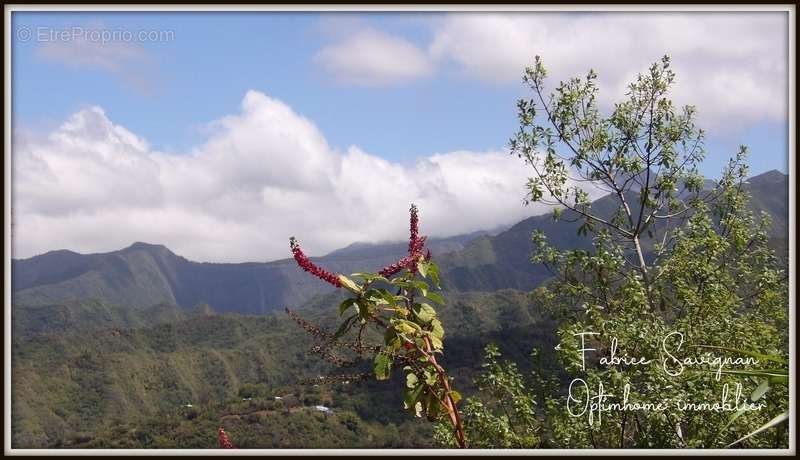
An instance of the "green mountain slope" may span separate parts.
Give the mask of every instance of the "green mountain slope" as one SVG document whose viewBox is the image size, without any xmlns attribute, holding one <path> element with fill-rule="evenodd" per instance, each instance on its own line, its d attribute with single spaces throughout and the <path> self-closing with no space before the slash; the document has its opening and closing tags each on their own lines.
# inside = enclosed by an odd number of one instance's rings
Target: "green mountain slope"
<svg viewBox="0 0 800 460">
<path fill-rule="evenodd" d="M 171 304 L 160 304 L 138 309 L 107 304 L 93 299 L 80 301 L 75 300 L 52 304 L 34 305 L 19 305 L 14 309 L 12 321 L 12 332 L 14 336 L 21 337 L 39 333 L 73 332 L 86 329 L 108 328 L 115 327 L 120 328 L 141 327 L 164 322 L 176 322 L 198 314 L 204 314 L 211 309 L 206 305 L 199 305 L 193 309 L 183 309 Z"/>
<path fill-rule="evenodd" d="M 329 286 L 305 275 L 291 259 L 262 263 L 219 264 L 192 262 L 173 253 L 163 246 L 137 243 L 128 248 L 110 253 L 83 255 L 68 251 L 55 251 L 29 259 L 12 261 L 13 305 L 41 306 L 93 299 L 103 304 L 145 307 L 160 304 L 176 304 L 186 308 L 205 302 L 218 311 L 259 314 L 305 303 L 315 296 L 332 291 Z M 589 241 L 577 235 L 577 223 L 570 224 L 571 214 L 567 212 L 558 224 L 548 215 L 531 217 L 495 235 L 482 232 L 431 241 L 430 247 L 442 265 L 446 289 L 488 291 L 507 288 L 530 290 L 551 275 L 542 267 L 532 265 L 529 260 L 531 231 L 541 229 L 555 245 L 567 248 L 587 247 Z M 788 177 L 775 170 L 750 179 L 748 186 L 752 194 L 752 206 L 773 216 L 773 245 L 784 253 L 788 234 Z M 317 259 L 325 267 L 335 272 L 348 273 L 377 269 L 394 261 L 405 253 L 406 243 L 376 245 L 355 244 Z M 599 199 L 594 204 L 595 209 L 606 207 L 605 213 L 610 213 L 610 199 Z"/>
<path fill-rule="evenodd" d="M 371 367 L 368 361 L 354 368 L 337 368 L 307 353 L 313 339 L 282 313 L 257 316 L 221 315 L 202 310 L 179 317 L 164 316 L 164 320 L 139 327 L 76 326 L 76 330 L 39 332 L 15 335 L 12 350 L 12 438 L 14 447 L 92 446 L 141 447 L 213 447 L 216 425 L 225 422 L 232 432 L 237 425 L 252 447 L 381 446 L 399 439 L 386 431 L 391 424 L 398 430 L 430 429 L 403 412 L 401 395 L 382 382 L 314 387 L 301 381 L 326 374 L 365 372 Z M 499 342 L 509 356 L 524 362 L 532 344 L 554 344 L 553 324 L 540 314 L 524 292 L 500 291 L 492 293 L 463 293 L 454 295 L 440 313 L 447 328 L 445 363 L 456 378 L 458 387 L 469 394 L 469 383 L 486 343 Z M 281 437 L 283 430 L 275 419 L 254 412 L 275 411 L 275 395 L 297 398 L 308 413 L 313 405 L 325 403 L 350 422 L 348 433 L 341 432 L 342 426 L 313 414 L 297 415 L 296 423 L 308 425 L 315 437 L 328 432 L 340 434 L 315 438 Z M 335 308 L 339 292 L 320 297 L 303 311 L 305 316 L 331 329 L 335 328 Z M 241 390 L 255 384 L 264 389 L 262 397 L 241 407 Z M 352 441 L 359 430 L 370 433 L 371 438 Z M 414 436 L 426 448 L 430 436 Z M 199 413 L 188 419 L 187 404 Z M 223 417 L 232 413 L 239 415 L 234 421 Z"/>
<path fill-rule="evenodd" d="M 332 291 L 329 286 L 305 275 L 291 259 L 262 263 L 219 264 L 193 262 L 174 254 L 164 246 L 136 243 L 128 248 L 110 253 L 83 255 L 68 251 L 56 251 L 12 263 L 13 305 L 41 306 L 93 299 L 105 304 L 144 307 L 160 304 L 176 304 L 186 308 L 205 302 L 218 311 L 248 314 L 259 314 L 305 303 L 314 296 Z M 556 246 L 568 248 L 586 247 L 589 241 L 577 235 L 577 223 L 570 224 L 571 214 L 566 212 L 561 221 L 554 223 L 549 215 L 531 217 L 493 236 L 481 232 L 431 241 L 430 247 L 442 266 L 446 289 L 488 291 L 507 288 L 530 290 L 551 275 L 542 267 L 532 265 L 529 260 L 531 231 L 541 229 Z M 788 230 L 788 177 L 775 170 L 750 179 L 748 186 L 753 196 L 752 207 L 770 213 L 774 221 L 773 236 L 776 248 L 785 247 Z M 405 253 L 406 243 L 375 245 L 355 244 L 317 259 L 327 269 L 342 273 L 375 270 L 396 260 Z M 602 213 L 611 213 L 610 199 L 599 199 L 592 205 Z"/>
<path fill-rule="evenodd" d="M 161 304 L 171 304 L 189 307 L 202 303 L 211 304 L 216 311 L 249 314 L 262 314 L 291 305 L 301 305 L 316 295 L 331 292 L 331 287 L 307 276 L 289 259 L 265 263 L 246 263 L 230 264 L 193 262 L 175 254 L 162 245 L 136 243 L 126 249 L 108 253 L 83 255 L 68 251 L 54 251 L 28 259 L 12 261 L 12 285 L 14 305 L 48 305 L 91 299 L 110 305 L 124 305 L 138 308 Z M 344 273 L 378 269 L 395 261 L 404 255 L 407 249 L 406 243 L 399 244 L 354 245 L 317 259 L 332 270 Z M 433 251 L 442 252 L 461 248 L 480 233 L 432 240 L 430 246 Z"/>
<path fill-rule="evenodd" d="M 575 214 L 566 210 L 558 222 L 554 222 L 550 214 L 531 217 L 494 236 L 484 236 L 471 241 L 463 250 L 439 256 L 444 286 L 450 290 L 469 290 L 488 291 L 505 288 L 531 290 L 551 276 L 544 266 L 531 264 L 530 255 L 532 250 L 531 235 L 534 230 L 541 230 L 556 248 L 590 248 L 590 240 L 578 235 L 577 230 L 581 222 Z M 779 253 L 786 254 L 788 235 L 788 176 L 777 171 L 772 171 L 749 179 L 747 186 L 752 198 L 750 205 L 753 210 L 767 212 L 773 220 L 771 232 L 774 247 Z M 606 216 L 612 215 L 614 200 L 608 197 L 594 201 L 592 208 L 597 215 Z M 652 242 L 645 239 L 642 243 L 646 250 L 652 246 Z M 639 201 L 637 196 L 628 197 L 630 202 Z"/>
</svg>

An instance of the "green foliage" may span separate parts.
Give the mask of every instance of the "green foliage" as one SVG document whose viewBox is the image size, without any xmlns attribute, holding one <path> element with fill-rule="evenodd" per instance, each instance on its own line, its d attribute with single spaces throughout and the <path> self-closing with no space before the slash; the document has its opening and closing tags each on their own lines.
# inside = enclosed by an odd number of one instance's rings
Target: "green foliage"
<svg viewBox="0 0 800 460">
<path fill-rule="evenodd" d="M 216 438 L 207 433 L 214 432 L 221 424 L 227 430 L 237 433 L 234 440 L 237 447 L 245 449 L 300 448 L 398 448 L 415 446 L 419 444 L 402 444 L 406 441 L 429 437 L 419 424 L 389 425 L 366 421 L 351 411 L 336 411 L 328 416 L 311 406 L 297 407 L 288 412 L 281 409 L 267 408 L 261 409 L 259 403 L 249 407 L 234 408 L 235 403 L 223 403 L 210 410 L 203 411 L 190 418 L 175 418 L 166 414 L 126 421 L 107 429 L 68 440 L 70 448 L 174 448 L 218 449 Z"/>
<path fill-rule="evenodd" d="M 243 398 L 249 399 L 256 398 L 267 398 L 270 394 L 269 387 L 264 384 L 256 384 L 246 383 L 241 385 L 238 391 L 238 395 Z"/>
<path fill-rule="evenodd" d="M 273 316 L 247 317 L 213 315 L 188 317 L 180 321 L 130 329 L 114 328 L 72 333 L 16 337 L 13 349 L 12 442 L 15 448 L 83 447 L 90 448 L 216 448 L 215 434 L 220 418 L 233 414 L 256 421 L 235 432 L 237 444 L 255 447 L 367 447 L 412 446 L 383 429 L 391 423 L 395 432 L 415 433 L 414 447 L 430 447 L 421 425 L 390 410 L 402 401 L 388 397 L 384 389 L 371 387 L 366 391 L 354 388 L 355 382 L 336 386 L 303 384 L 305 376 L 322 372 L 319 362 L 291 349 L 311 345 L 305 337 L 299 336 L 290 320 Z M 316 404 L 332 407 L 337 418 L 324 419 L 313 408 Z M 336 421 L 349 420 L 346 425 L 367 436 L 360 438 L 348 428 L 337 429 Z M 283 425 L 281 414 L 290 409 L 291 424 Z M 290 429 L 308 430 L 307 436 L 297 437 Z M 166 335 L 172 337 L 170 347 L 163 346 Z"/>
<path fill-rule="evenodd" d="M 12 336 L 12 443 L 16 448 L 95 446 L 142 448 L 147 447 L 214 447 L 215 419 L 234 412 L 259 421 L 243 427 L 224 425 L 238 446 L 243 436 L 252 438 L 248 445 L 258 447 L 434 447 L 429 424 L 403 413 L 403 395 L 397 390 L 408 384 L 401 367 L 395 368 L 389 384 L 367 380 L 322 384 L 306 381 L 308 377 L 331 373 L 330 366 L 311 353 L 314 344 L 307 335 L 297 333 L 296 325 L 283 315 L 241 316 L 228 314 L 196 315 L 181 309 L 186 316 L 176 321 L 131 327 L 87 325 L 87 329 Z M 491 341 L 499 342 L 513 359 L 526 357 L 526 350 L 519 348 L 520 344 L 537 343 L 554 344 L 553 325 L 523 292 L 507 290 L 489 293 L 449 293 L 447 304 L 436 307 L 438 320 L 449 325 L 446 356 L 437 355 L 441 363 L 462 386 L 465 396 L 473 391 L 469 383 L 484 346 Z M 353 413 L 372 434 L 356 442 L 348 435 L 339 443 L 323 424 L 307 425 L 308 436 L 291 435 L 278 423 L 279 417 L 265 418 L 251 411 L 282 411 L 289 407 L 312 407 L 318 403 L 332 408 L 335 414 Z M 343 301 L 342 293 L 333 293 L 299 309 L 303 315 L 335 332 L 340 317 L 328 307 Z M 371 371 L 371 361 L 345 371 L 350 374 Z M 159 420 L 172 422 L 160 436 L 155 432 Z M 381 340 L 383 336 L 365 334 L 365 342 Z M 129 431 L 148 433 L 140 438 L 127 435 Z M 272 396 L 286 396 L 283 401 L 272 400 Z"/>
<path fill-rule="evenodd" d="M 758 370 L 727 370 L 722 373 L 740 376 L 747 376 L 756 378 L 760 383 L 752 393 L 749 399 L 753 404 L 764 398 L 776 385 L 786 387 L 789 383 L 788 369 L 784 367 L 780 369 Z M 752 431 L 726 446 L 731 447 L 737 445 L 750 438 L 762 432 L 788 421 L 789 409 L 786 410 Z M 766 355 L 746 350 L 738 350 L 727 347 L 705 347 L 720 349 L 754 357 L 762 361 L 786 366 L 789 362 L 784 357 L 776 355 Z M 723 432 L 730 427 L 736 420 L 746 413 L 745 409 L 740 409 L 732 415 L 722 429 Z"/>
<path fill-rule="evenodd" d="M 491 344 L 486 347 L 480 374 L 473 381 L 479 392 L 476 396 L 468 397 L 462 411 L 462 415 L 467 438 L 472 448 L 537 448 L 541 446 L 541 440 L 539 436 L 541 425 L 536 413 L 537 403 L 521 373 L 514 362 L 499 362 L 501 355 L 496 345 Z M 444 446 L 456 446 L 456 441 L 451 431 L 445 424 L 439 424 L 434 435 L 438 443 Z"/>
<path fill-rule="evenodd" d="M 786 367 L 785 362 L 744 363 L 745 373 L 668 367 L 686 359 L 714 359 L 721 348 L 747 350 L 750 356 L 787 356 L 787 279 L 769 244 L 769 218 L 754 216 L 747 206 L 745 148 L 741 148 L 716 183 L 709 187 L 696 169 L 703 156 L 702 131 L 694 128 L 694 107 L 675 110 L 667 96 L 675 77 L 666 57 L 630 85 L 627 100 L 615 105 L 612 115 L 604 119 L 597 106 L 594 71 L 584 79 L 564 81 L 546 101 L 542 91 L 546 71 L 538 57 L 535 66 L 527 70 L 525 78 L 538 97 L 538 101 L 519 101 L 520 130 L 510 145 L 531 167 L 535 175 L 529 183 L 528 202 L 543 202 L 567 208 L 583 221 L 577 233 L 592 237 L 591 248 L 561 250 L 550 245 L 542 232 L 534 233 L 534 263 L 545 264 L 557 277 L 535 292 L 540 304 L 565 320 L 558 331 L 561 341 L 558 350 L 565 372 L 585 390 L 548 406 L 544 416 L 549 441 L 560 447 L 724 447 L 734 441 L 751 448 L 786 445 L 786 431 L 777 431 L 772 438 L 746 435 L 759 427 L 776 425 L 786 407 L 787 389 L 779 387 L 771 394 L 763 392 L 764 365 Z M 731 414 L 724 411 L 676 409 L 680 401 L 719 401 L 720 393 L 737 386 L 760 402 L 767 395 L 763 410 L 751 411 L 729 424 Z M 654 405 L 666 401 L 666 410 L 611 410 L 601 414 L 588 411 L 576 415 L 567 411 L 567 404 L 584 404 L 604 389 L 617 402 L 625 392 L 629 402 Z M 617 201 L 610 218 L 597 213 L 580 184 L 590 181 Z M 614 355 L 641 358 L 640 363 L 597 359 Z M 542 108 L 548 128 L 537 123 L 537 106 Z M 495 439 L 499 446 L 505 442 L 502 436 Z"/>
</svg>

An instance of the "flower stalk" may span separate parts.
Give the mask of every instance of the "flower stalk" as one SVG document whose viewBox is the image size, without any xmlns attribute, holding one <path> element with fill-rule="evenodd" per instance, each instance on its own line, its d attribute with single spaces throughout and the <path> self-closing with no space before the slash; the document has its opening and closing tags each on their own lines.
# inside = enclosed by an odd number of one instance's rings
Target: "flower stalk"
<svg viewBox="0 0 800 460">
<path fill-rule="evenodd" d="M 305 256 L 294 238 L 290 239 L 290 247 L 299 266 L 305 271 L 339 288 L 344 288 L 354 295 L 343 301 L 339 307 L 339 315 L 346 318 L 335 333 L 329 333 L 303 319 L 287 308 L 290 317 L 324 344 L 313 347 L 311 352 L 340 367 L 348 367 L 356 364 L 331 353 L 330 348 L 344 348 L 340 337 L 356 329 L 358 338 L 350 349 L 358 354 L 370 350 L 373 354 L 373 372 L 376 380 L 388 380 L 392 368 L 401 368 L 406 373 L 404 406 L 412 413 L 420 417 L 424 414 L 430 421 L 447 420 L 452 425 L 458 447 L 467 448 L 467 441 L 458 408 L 459 394 L 451 388 L 451 382 L 445 370 L 437 361 L 436 354 L 442 354 L 444 330 L 431 303 L 444 304 L 444 298 L 433 290 L 439 288 L 438 268 L 432 261 L 431 252 L 424 247 L 428 237 L 419 235 L 419 217 L 417 207 L 412 204 L 410 211 L 408 252 L 405 256 L 375 273 L 358 273 L 347 276 L 325 270 L 314 264 Z M 366 326 L 375 327 L 383 338 L 383 344 L 366 348 L 362 343 L 362 334 Z M 432 280 L 434 286 L 429 286 L 425 278 Z"/>
</svg>

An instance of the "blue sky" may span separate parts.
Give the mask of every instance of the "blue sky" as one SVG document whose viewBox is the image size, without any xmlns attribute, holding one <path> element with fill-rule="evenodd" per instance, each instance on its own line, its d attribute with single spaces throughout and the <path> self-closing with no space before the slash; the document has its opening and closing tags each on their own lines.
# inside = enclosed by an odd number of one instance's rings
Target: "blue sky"
<svg viewBox="0 0 800 460">
<path fill-rule="evenodd" d="M 356 21 L 399 35 L 423 47 L 433 36 L 428 24 L 435 22 L 439 14 L 401 13 L 240 13 L 15 13 L 13 27 L 67 29 L 74 26 L 132 30 L 173 30 L 174 41 L 140 43 L 158 67 L 149 77 L 154 88 L 148 92 L 137 90 L 114 75 L 94 68 L 74 68 L 36 56 L 37 41 L 14 42 L 14 113 L 17 125 L 59 121 L 86 105 L 101 105 L 112 119 L 149 140 L 158 149 L 180 151 L 200 141 L 199 126 L 234 111 L 246 91 L 254 88 L 289 104 L 297 111 L 317 123 L 333 145 L 344 148 L 352 143 L 396 161 L 460 149 L 483 150 L 502 148 L 516 126 L 514 101 L 527 93 L 519 80 L 500 84 L 477 81 L 452 73 L 393 87 L 355 87 L 336 83 L 314 65 L 313 55 L 336 35 L 334 23 Z M 742 143 L 749 144 L 758 160 L 752 163 L 754 173 L 775 169 L 787 172 L 786 121 L 764 121 L 730 132 L 710 133 L 708 175 L 716 175 L 724 157 Z"/>
<path fill-rule="evenodd" d="M 36 42 L 15 43 L 15 113 L 18 123 L 30 123 L 45 119 L 61 120 L 84 105 L 101 105 L 114 120 L 146 138 L 158 148 L 180 150 L 198 141 L 197 127 L 234 111 L 247 91 L 253 88 L 283 101 L 319 125 L 332 144 L 344 148 L 353 143 L 397 161 L 438 152 L 465 149 L 483 150 L 503 147 L 515 126 L 514 104 L 522 89 L 520 85 L 488 85 L 462 78 L 430 78 L 411 85 L 388 87 L 350 87 L 328 79 L 312 62 L 313 55 L 332 37 L 327 24 L 338 19 L 312 13 L 267 13 L 121 14 L 90 15 L 74 14 L 30 14 L 15 16 L 14 27 L 42 27 L 69 28 L 76 24 L 102 24 L 108 29 L 174 30 L 174 42 L 141 44 L 159 65 L 152 94 L 139 93 L 113 75 L 91 68 L 65 69 L 64 63 L 47 61 L 36 56 Z M 412 41 L 423 43 L 431 35 L 420 23 L 426 20 L 413 14 L 369 14 L 358 17 L 367 23 L 401 33 Z"/>
<path fill-rule="evenodd" d="M 253 97 L 250 101 L 267 111 L 285 113 L 278 103 L 288 106 L 291 124 L 303 118 L 317 130 L 331 155 L 354 156 L 353 148 L 412 177 L 421 171 L 418 162 L 447 160 L 503 152 L 516 127 L 515 101 L 528 94 L 520 79 L 522 67 L 537 53 L 553 64 L 553 82 L 596 67 L 610 103 L 621 94 L 625 80 L 665 53 L 672 54 L 680 84 L 676 99 L 697 105 L 708 132 L 708 158 L 702 171 L 713 178 L 740 143 L 748 144 L 752 152 L 751 169 L 754 174 L 773 169 L 788 171 L 786 96 L 785 21 L 780 12 L 767 15 L 683 15 L 513 14 L 496 16 L 450 13 L 104 13 L 100 14 L 17 12 L 12 15 L 14 133 L 35 144 L 60 129 L 67 120 L 92 108 L 100 108 L 102 117 L 82 117 L 79 144 L 98 130 L 83 124 L 95 119 L 103 126 L 116 126 L 148 143 L 141 155 L 190 156 L 207 151 L 219 129 L 235 132 L 226 120 L 232 116 L 246 125 L 243 102 L 250 90 L 266 98 Z M 172 39 L 109 44 L 40 41 L 39 31 L 73 29 L 108 31 L 170 31 Z M 53 241 L 42 238 L 18 249 L 27 256 L 55 245 L 90 249 L 92 238 L 85 237 Z M 383 229 L 368 233 L 341 232 L 319 246 L 319 251 L 333 249 L 348 239 L 388 239 L 395 234 Z M 441 233 L 451 233 L 510 223 L 533 211 L 527 210 L 449 228 Z M 199 249 L 184 245 L 185 251 L 200 258 L 220 258 L 221 240 Z M 51 226 L 40 210 L 31 212 L 30 225 Z M 144 237 L 178 241 L 182 236 L 165 231 Z M 104 241 L 97 249 L 111 249 L 122 240 Z M 80 207 L 83 217 L 107 211 Z M 266 176 L 259 184 L 261 194 L 272 186 Z M 33 38 L 23 42 L 24 30 L 33 32 Z M 625 41 L 627 49 L 613 49 Z M 465 193 L 454 189 L 447 196 Z"/>
</svg>

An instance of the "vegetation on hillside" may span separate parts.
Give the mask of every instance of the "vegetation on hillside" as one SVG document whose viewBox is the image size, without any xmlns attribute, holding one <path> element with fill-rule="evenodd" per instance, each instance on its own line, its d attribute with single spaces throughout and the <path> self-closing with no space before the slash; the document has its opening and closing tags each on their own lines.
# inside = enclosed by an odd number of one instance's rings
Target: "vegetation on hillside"
<svg viewBox="0 0 800 460">
<path fill-rule="evenodd" d="M 539 58 L 524 76 L 536 98 L 518 102 L 520 127 L 510 146 L 532 169 L 527 200 L 555 205 L 553 220 L 560 221 L 566 208 L 579 223 L 578 232 L 592 238 L 589 249 L 556 248 L 542 232 L 534 232 L 533 262 L 548 267 L 554 278 L 533 293 L 542 306 L 560 318 L 558 356 L 570 380 L 567 387 L 538 368 L 527 383 L 512 364 L 499 364 L 497 350 L 487 349 L 485 369 L 476 382 L 487 390 L 490 400 L 469 399 L 465 413 L 467 432 L 491 447 L 652 448 L 786 447 L 788 443 L 788 284 L 784 270 L 770 246 L 769 215 L 754 216 L 748 205 L 744 146 L 710 188 L 697 171 L 703 156 L 703 132 L 694 126 L 694 107 L 675 108 L 667 96 L 675 78 L 667 56 L 630 84 L 626 100 L 615 105 L 610 117 L 602 116 L 597 103 L 596 73 L 562 82 L 550 97 L 544 95 L 545 68 Z M 615 203 L 609 214 L 596 214 L 586 188 L 601 188 Z M 452 438 L 439 430 L 438 440 L 452 446 Z M 515 401 L 511 411 L 503 401 Z"/>
<path fill-rule="evenodd" d="M 429 425 L 404 413 L 402 395 L 383 382 L 356 381 L 322 384 L 310 381 L 332 373 L 362 373 L 371 371 L 370 362 L 354 368 L 340 369 L 311 353 L 315 344 L 288 316 L 275 313 L 262 316 L 216 314 L 203 307 L 195 314 L 173 307 L 183 317 L 142 325 L 125 326 L 87 323 L 68 330 L 54 330 L 14 335 L 12 346 L 12 445 L 21 448 L 101 446 L 138 448 L 161 447 L 216 447 L 215 433 L 221 421 L 237 447 L 341 447 L 337 440 L 352 437 L 318 433 L 305 437 L 289 436 L 284 429 L 262 437 L 272 426 L 258 427 L 255 422 L 243 428 L 222 416 L 231 413 L 226 404 L 250 404 L 240 400 L 251 396 L 254 403 L 266 403 L 275 396 L 291 395 L 308 407 L 320 404 L 331 408 L 335 415 L 350 414 L 373 433 L 352 446 L 369 447 L 434 447 Z M 524 359 L 528 343 L 554 344 L 554 323 L 546 319 L 524 292 L 507 290 L 490 293 L 450 294 L 448 303 L 437 310 L 443 323 L 451 325 L 447 338 L 450 350 L 441 362 L 460 383 L 458 388 L 466 394 L 472 393 L 470 382 L 485 345 L 496 341 L 510 358 Z M 343 293 L 328 294 L 295 311 L 329 331 L 335 331 L 338 315 L 327 308 L 343 301 Z M 199 418 L 184 420 L 185 404 L 192 404 Z M 240 396 L 240 391 L 257 386 L 257 395 Z M 405 385 L 400 374 L 392 379 L 392 385 Z M 404 434 L 402 439 L 393 437 L 397 432 Z"/>
<path fill-rule="evenodd" d="M 296 285 L 289 264 L 195 264 L 159 248 L 136 245 L 117 254 L 82 256 L 64 250 L 15 265 L 12 352 L 12 446 L 16 448 L 211 448 L 230 445 L 240 448 L 470 447 L 475 448 L 650 448 L 786 447 L 788 443 L 788 293 L 786 248 L 784 176 L 767 175 L 749 184 L 744 147 L 715 182 L 697 173 L 703 157 L 703 132 L 694 126 L 695 108 L 675 108 L 668 96 L 675 77 L 666 57 L 633 82 L 625 99 L 604 116 L 597 102 L 596 74 L 561 82 L 552 95 L 545 92 L 546 69 L 539 59 L 524 75 L 534 97 L 518 103 L 520 127 L 510 146 L 532 171 L 526 200 L 553 204 L 553 215 L 533 217 L 496 236 L 475 237 L 460 251 L 431 260 L 418 233 L 414 208 L 407 256 L 378 272 L 344 276 L 320 268 L 292 241 L 293 255 L 302 268 L 339 289 L 334 291 L 311 278 Z M 360 247 L 328 257 L 337 271 L 347 271 L 366 257 L 371 263 L 395 255 L 394 249 L 376 256 Z M 264 298 L 299 299 L 289 317 L 268 310 Z M 225 304 L 221 315 L 205 304 L 186 309 L 198 299 Z M 403 412 L 402 407 L 439 423 L 433 425 Z M 598 188 L 607 195 L 592 202 Z"/>
</svg>

